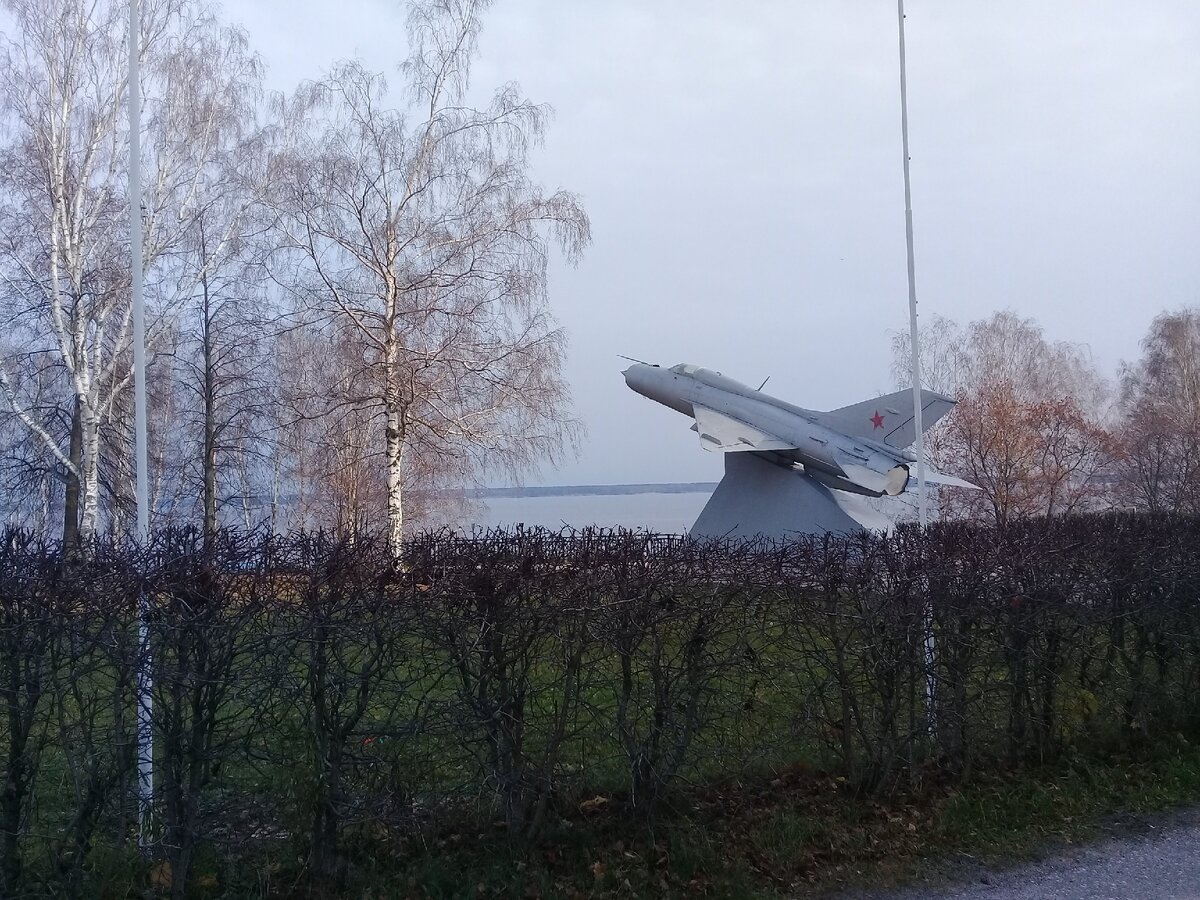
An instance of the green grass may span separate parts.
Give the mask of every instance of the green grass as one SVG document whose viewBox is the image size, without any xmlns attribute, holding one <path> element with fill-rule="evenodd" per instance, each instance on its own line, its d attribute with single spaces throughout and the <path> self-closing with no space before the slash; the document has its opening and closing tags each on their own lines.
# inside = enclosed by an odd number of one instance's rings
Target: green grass
<svg viewBox="0 0 1200 900">
<path fill-rule="evenodd" d="M 964 785 L 930 771 L 923 782 L 880 799 L 858 794 L 838 777 L 800 767 L 763 779 L 711 783 L 674 793 L 654 823 L 633 826 L 616 798 L 592 808 L 565 807 L 537 847 L 525 853 L 511 851 L 500 828 L 458 830 L 448 826 L 417 839 L 373 827 L 348 831 L 344 847 L 348 861 L 346 881 L 340 888 L 306 882 L 299 849 L 288 842 L 231 866 L 207 852 L 197 863 L 197 897 L 295 897 L 328 898 L 466 898 L 697 897 L 762 900 L 815 896 L 842 887 L 891 884 L 950 875 L 966 856 L 975 863 L 1005 863 L 1102 833 L 1112 813 L 1149 813 L 1200 801 L 1200 747 L 1179 738 L 1162 747 L 1063 758 L 1053 765 L 979 777 Z M 132 887 L 131 897 L 150 883 L 151 870 L 143 864 L 137 885 L 113 877 L 109 888 Z M 113 871 L 128 871 L 130 860 L 111 859 Z"/>
<path fill-rule="evenodd" d="M 1200 800 L 1200 748 L 1178 737 L 1162 747 L 1139 753 L 1124 752 L 1102 757 L 1072 756 L 1049 769 L 1004 777 L 981 779 L 950 797 L 940 817 L 939 835 L 948 845 L 974 851 L 987 861 L 1024 856 L 1056 841 L 1085 838 L 1095 834 L 1104 817 L 1113 813 L 1149 813 Z"/>
<path fill-rule="evenodd" d="M 547 898 L 634 897 L 795 898 L 851 885 L 895 883 L 947 874 L 964 857 L 987 864 L 1023 858 L 1063 842 L 1095 837 L 1111 813 L 1147 813 L 1200 801 L 1200 746 L 1178 735 L 1157 744 L 1092 741 L 1088 755 L 1075 750 L 1047 766 L 989 770 L 962 783 L 932 768 L 886 797 L 868 796 L 813 761 L 735 779 L 721 777 L 711 756 L 671 793 L 651 826 L 623 810 L 622 777 L 591 760 L 587 778 L 556 798 L 556 813 L 539 844 L 528 853 L 510 849 L 502 827 L 442 821 L 416 836 L 374 825 L 348 826 L 341 846 L 348 863 L 343 885 L 312 885 L 304 866 L 305 849 L 295 837 L 233 844 L 233 853 L 209 843 L 201 846 L 192 876 L 195 897 Z M 294 790 L 299 774 L 268 766 L 262 769 L 229 769 L 211 788 L 231 810 L 263 802 L 254 821 L 298 834 L 306 824 Z M 94 895 L 119 898 L 164 892 L 164 869 L 123 848 L 101 843 L 94 848 L 87 876 Z M 51 745 L 42 760 L 41 784 L 63 788 L 62 754 Z M 46 789 L 40 811 L 47 825 L 59 810 Z M 445 780 L 453 754 L 433 764 Z"/>
<path fill-rule="evenodd" d="M 942 873 L 964 854 L 986 863 L 1016 859 L 1063 841 L 1087 838 L 1114 812 L 1149 812 L 1200 800 L 1200 747 L 1180 737 L 1133 750 L 1134 733 L 1108 743 L 1093 740 L 1099 728 L 1117 728 L 1115 717 L 1094 721 L 1098 705 L 1065 683 L 1058 698 L 1063 739 L 1090 748 L 1038 768 L 1005 769 L 993 761 L 964 784 L 933 768 L 887 797 L 867 796 L 833 773 L 835 732 L 795 716 L 815 706 L 807 682 L 825 682 L 825 671 L 772 665 L 781 678 L 720 685 L 738 703 L 722 702 L 719 721 L 708 724 L 652 827 L 622 808 L 629 770 L 612 722 L 615 670 L 612 658 L 601 654 L 589 663 L 580 701 L 579 730 L 566 739 L 558 768 L 555 812 L 540 843 L 528 853 L 510 849 L 503 829 L 486 824 L 490 788 L 463 737 L 479 737 L 469 729 L 382 740 L 368 748 L 357 745 L 362 735 L 385 733 L 393 719 L 403 720 L 412 699 L 389 684 L 374 696 L 364 721 L 348 742 L 363 762 L 352 786 L 368 797 L 391 793 L 449 800 L 446 816 L 415 836 L 377 824 L 347 824 L 341 846 L 348 865 L 340 886 L 312 884 L 305 867 L 306 800 L 311 797 L 310 760 L 300 710 L 288 707 L 269 728 L 251 729 L 255 750 L 265 761 L 252 763 L 235 749 L 206 795 L 221 812 L 222 844 L 202 843 L 192 872 L 195 897 L 343 897 L 448 898 L 477 897 L 648 897 L 785 898 L 861 883 L 886 883 Z M 99 843 L 91 854 L 88 885 L 95 896 L 132 897 L 164 889 L 162 865 L 143 861 L 126 846 Z M 65 755 L 52 741 L 42 757 L 34 833 L 50 835 L 70 804 Z M 546 698 L 533 698 L 527 709 L 531 753 L 552 710 Z M 411 694 L 450 703 L 456 686 L 450 680 L 419 680 Z M 987 721 L 1004 721 L 1002 693 L 972 708 Z M 787 658 L 786 650 L 765 640 L 757 655 Z M 36 836 L 29 843 L 31 868 L 43 864 Z M 539 671 L 530 681 L 556 683 L 554 675 Z M 251 840 L 264 827 L 284 836 Z"/>
<path fill-rule="evenodd" d="M 681 796 L 651 832 L 621 835 L 613 822 L 580 820 L 565 835 L 561 828 L 519 869 L 477 848 L 422 857 L 412 893 L 394 896 L 459 897 L 483 884 L 483 896 L 512 897 L 656 897 L 779 898 L 812 895 L 851 885 L 901 883 L 915 878 L 948 875 L 964 854 L 985 864 L 1019 860 L 1062 843 L 1096 836 L 1112 813 L 1149 813 L 1200 801 L 1200 748 L 1179 738 L 1169 746 L 1144 752 L 1069 758 L 1047 768 L 1018 770 L 957 786 L 931 779 L 923 788 L 876 800 L 854 794 L 836 778 L 803 771 L 762 783 L 720 787 Z"/>
</svg>

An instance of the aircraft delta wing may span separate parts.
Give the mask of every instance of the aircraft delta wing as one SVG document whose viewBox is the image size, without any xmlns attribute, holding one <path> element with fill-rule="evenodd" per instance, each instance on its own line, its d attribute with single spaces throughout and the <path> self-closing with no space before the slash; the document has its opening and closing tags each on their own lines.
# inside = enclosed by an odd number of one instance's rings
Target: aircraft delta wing
<svg viewBox="0 0 1200 900">
<path fill-rule="evenodd" d="M 702 445 L 706 450 L 723 452 L 785 450 L 795 449 L 790 443 L 767 433 L 745 422 L 698 404 L 693 404 L 695 423 L 692 428 L 697 431 Z"/>
</svg>

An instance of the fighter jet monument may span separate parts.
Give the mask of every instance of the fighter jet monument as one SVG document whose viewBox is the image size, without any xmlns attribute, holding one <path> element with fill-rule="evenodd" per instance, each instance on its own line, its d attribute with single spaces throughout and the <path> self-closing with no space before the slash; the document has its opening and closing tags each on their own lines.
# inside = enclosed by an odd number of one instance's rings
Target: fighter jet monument
<svg viewBox="0 0 1200 900">
<path fill-rule="evenodd" d="M 808 410 L 770 396 L 711 370 L 685 363 L 667 368 L 638 362 L 623 372 L 627 385 L 636 392 L 696 420 L 692 426 L 705 450 L 725 453 L 725 475 L 690 531 L 696 536 L 764 536 L 776 538 L 799 534 L 890 529 L 893 519 L 863 498 L 894 497 L 915 486 L 915 454 L 907 449 L 916 439 L 911 391 L 905 390 L 827 412 Z M 922 390 L 922 418 L 925 431 L 953 408 L 955 401 L 932 391 Z M 975 489 L 969 482 L 925 468 L 926 482 Z"/>
</svg>

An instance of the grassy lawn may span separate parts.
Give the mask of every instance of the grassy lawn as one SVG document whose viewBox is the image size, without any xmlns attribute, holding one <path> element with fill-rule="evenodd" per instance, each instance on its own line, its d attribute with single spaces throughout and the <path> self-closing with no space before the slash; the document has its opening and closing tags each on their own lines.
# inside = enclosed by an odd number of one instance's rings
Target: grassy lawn
<svg viewBox="0 0 1200 900">
<path fill-rule="evenodd" d="M 963 787 L 936 778 L 876 800 L 853 794 L 840 779 L 798 768 L 761 783 L 731 782 L 680 795 L 652 829 L 631 834 L 605 814 L 606 803 L 567 819 L 526 862 L 495 862 L 504 850 L 464 835 L 430 851 L 404 857 L 405 888 L 380 896 L 454 898 L 468 896 L 523 897 L 652 897 L 777 898 L 820 895 L 843 887 L 898 884 L 917 878 L 951 876 L 963 860 L 994 865 L 1033 856 L 1062 842 L 1095 838 L 1112 813 L 1157 811 L 1200 801 L 1200 747 L 1181 740 L 1146 753 L 1122 753 L 1100 758 L 1071 758 L 1049 767 L 978 778 Z M 386 884 L 363 870 L 351 895 Z"/>
<path fill-rule="evenodd" d="M 788 898 L 818 896 L 844 888 L 896 885 L 916 880 L 952 878 L 957 868 L 1008 863 L 1053 850 L 1057 845 L 1101 836 L 1114 813 L 1150 813 L 1200 801 L 1200 746 L 1179 738 L 1159 747 L 1064 758 L 1052 765 L 979 776 L 963 784 L 935 771 L 880 798 L 854 792 L 843 779 L 798 765 L 763 779 L 720 780 L 676 790 L 652 824 L 631 825 L 621 797 L 599 792 L 559 803 L 558 816 L 534 849 L 518 852 L 509 847 L 502 827 L 431 828 L 419 837 L 390 832 L 377 825 L 349 829 L 344 845 L 347 864 L 343 884 L 313 884 L 305 877 L 303 849 L 286 838 L 248 843 L 254 848 L 235 859 L 222 859 L 210 849 L 197 862 L 195 897 L 412 898 L 536 898 L 629 897 Z M 101 848 L 96 884 L 110 897 L 140 896 L 169 886 L 169 870 Z"/>
</svg>

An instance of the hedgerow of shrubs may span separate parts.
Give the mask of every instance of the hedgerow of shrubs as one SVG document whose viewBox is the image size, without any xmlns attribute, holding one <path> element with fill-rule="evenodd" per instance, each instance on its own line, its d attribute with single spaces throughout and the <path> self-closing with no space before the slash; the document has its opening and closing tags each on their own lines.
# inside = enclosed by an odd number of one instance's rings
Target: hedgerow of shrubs
<svg viewBox="0 0 1200 900">
<path fill-rule="evenodd" d="M 932 769 L 968 779 L 974 771 L 1041 763 L 1083 744 L 1142 742 L 1200 731 L 1200 521 L 1192 518 L 1114 514 L 1017 522 L 1001 530 L 959 524 L 783 542 L 707 541 L 634 532 L 510 530 L 463 535 L 447 531 L 418 535 L 398 557 L 369 535 L 164 532 L 141 550 L 101 544 L 67 553 L 26 533 L 7 531 L 0 547 L 0 896 L 83 893 L 99 855 L 131 849 L 137 836 L 137 682 L 141 668 L 151 673 L 155 764 L 154 854 L 165 860 L 176 897 L 188 892 L 199 853 L 233 867 L 252 862 L 263 848 L 289 846 L 305 860 L 306 878 L 339 879 L 348 837 L 429 834 L 448 827 L 501 828 L 515 853 L 534 844 L 563 811 L 600 792 L 632 822 L 651 822 L 673 795 L 700 781 L 759 776 L 802 761 L 838 773 L 863 792 L 880 792 Z"/>
</svg>

